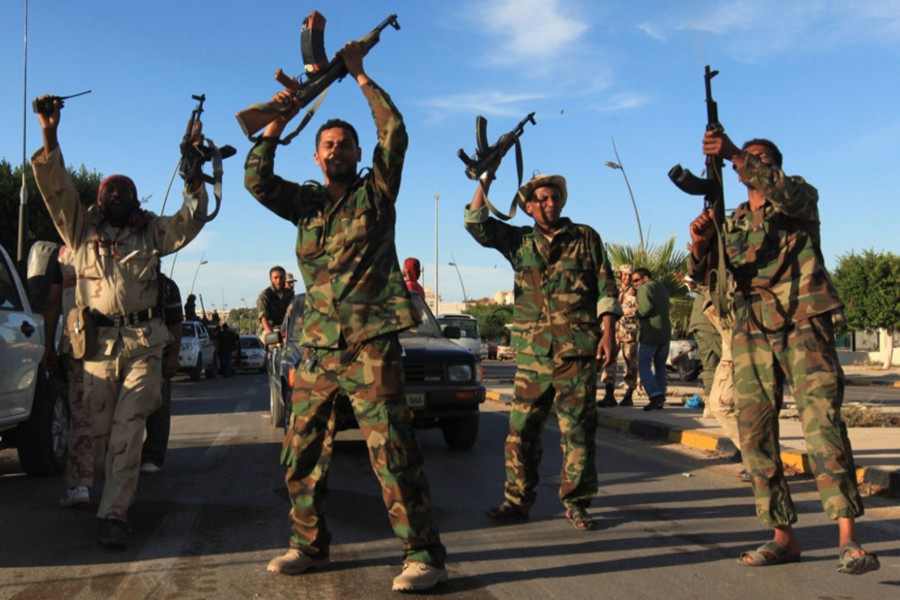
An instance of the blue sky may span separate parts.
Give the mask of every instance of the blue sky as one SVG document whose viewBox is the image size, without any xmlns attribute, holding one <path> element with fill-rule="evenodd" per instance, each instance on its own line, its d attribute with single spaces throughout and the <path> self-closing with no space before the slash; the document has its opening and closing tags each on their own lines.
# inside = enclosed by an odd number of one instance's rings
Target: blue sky
<svg viewBox="0 0 900 600">
<path fill-rule="evenodd" d="M 411 139 L 398 206 L 397 248 L 401 259 L 417 255 L 425 266 L 424 285 L 434 286 L 436 193 L 439 230 L 439 288 L 443 301 L 463 300 L 452 259 L 458 264 L 470 299 L 512 288 L 512 270 L 497 252 L 479 247 L 462 228 L 462 212 L 474 189 L 455 153 L 459 147 L 473 152 L 475 116 L 486 115 L 491 141 L 533 110 L 539 124 L 527 127 L 523 142 L 525 172 L 561 173 L 569 180 L 566 216 L 594 227 L 607 242 L 638 243 L 635 219 L 622 174 L 606 167 L 614 139 L 636 198 L 646 238 L 657 244 L 676 234 L 680 248 L 688 241 L 687 228 L 702 200 L 681 194 L 665 176 L 675 162 L 701 172 L 700 142 L 705 124 L 702 70 L 707 63 L 721 72 L 712 84 L 722 123 L 737 142 L 759 136 L 776 140 L 785 156 L 785 171 L 803 176 L 819 190 L 824 257 L 832 269 L 841 253 L 870 248 L 897 253 L 900 198 L 895 173 L 900 155 L 897 68 L 900 45 L 900 1 L 884 0 L 777 2 L 711 1 L 467 0 L 439 2 L 305 1 L 156 0 L 152 2 L 33 0 L 29 3 L 27 154 L 40 146 L 40 130 L 29 100 L 43 93 L 68 94 L 92 88 L 93 94 L 67 102 L 59 139 L 68 164 L 132 176 L 149 209 L 159 213 L 195 94 L 206 93 L 205 132 L 218 143 L 237 146 L 239 155 L 227 160 L 222 213 L 177 258 L 174 274 L 186 295 L 202 258 L 195 289 L 212 309 L 250 304 L 267 282 L 268 267 L 278 263 L 297 274 L 293 226 L 263 209 L 242 188 L 243 159 L 251 145 L 241 133 L 233 114 L 254 102 L 268 100 L 279 88 L 273 72 L 300 73 L 299 32 L 303 17 L 316 8 L 329 19 L 324 40 L 329 54 L 364 34 L 391 13 L 397 13 L 402 30 L 388 30 L 366 60 L 366 72 L 390 93 L 404 116 Z M 24 0 L 0 2 L 0 71 L 5 75 L 0 100 L 0 156 L 18 165 L 22 158 Z M 368 108 L 355 82 L 335 84 L 306 132 L 278 153 L 277 172 L 297 182 L 322 176 L 312 161 L 312 133 L 325 118 L 342 117 L 358 126 L 365 163 L 376 143 Z M 494 203 L 507 206 L 515 191 L 515 166 L 511 154 L 491 192 Z M 734 207 L 747 195 L 728 170 L 726 205 Z M 178 194 L 169 198 L 166 214 L 181 201 Z"/>
</svg>

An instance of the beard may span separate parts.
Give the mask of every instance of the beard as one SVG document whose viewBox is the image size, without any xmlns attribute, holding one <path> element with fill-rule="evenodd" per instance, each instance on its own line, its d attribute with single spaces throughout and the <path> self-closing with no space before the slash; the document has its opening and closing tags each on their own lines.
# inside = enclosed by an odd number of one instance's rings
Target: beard
<svg viewBox="0 0 900 600">
<path fill-rule="evenodd" d="M 357 179 L 356 162 L 344 162 L 337 164 L 330 162 L 326 162 L 324 171 L 327 178 L 332 181 L 344 183 L 351 183 Z"/>
</svg>

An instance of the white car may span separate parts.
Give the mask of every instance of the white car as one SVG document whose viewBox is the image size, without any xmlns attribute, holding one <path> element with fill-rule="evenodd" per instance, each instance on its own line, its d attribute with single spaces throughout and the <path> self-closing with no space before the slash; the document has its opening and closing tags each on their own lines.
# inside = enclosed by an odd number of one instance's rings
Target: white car
<svg viewBox="0 0 900 600">
<path fill-rule="evenodd" d="M 240 360 L 233 359 L 232 364 L 235 369 L 251 369 L 264 373 L 267 369 L 267 354 L 261 340 L 255 335 L 240 335 L 240 348 L 234 352 L 240 352 Z"/>
<path fill-rule="evenodd" d="M 188 371 L 191 381 L 196 381 L 200 379 L 203 372 L 205 371 L 207 378 L 215 378 L 218 367 L 218 363 L 215 345 L 209 334 L 205 325 L 199 321 L 187 320 L 182 323 L 182 336 L 179 354 L 179 371 Z"/>
<path fill-rule="evenodd" d="M 23 470 L 31 475 L 46 475 L 59 472 L 65 463 L 68 416 L 67 392 L 61 382 L 48 380 L 41 363 L 44 347 L 44 321 L 42 316 L 32 310 L 26 291 L 5 248 L 0 245 L 0 447 L 16 447 Z"/>
</svg>

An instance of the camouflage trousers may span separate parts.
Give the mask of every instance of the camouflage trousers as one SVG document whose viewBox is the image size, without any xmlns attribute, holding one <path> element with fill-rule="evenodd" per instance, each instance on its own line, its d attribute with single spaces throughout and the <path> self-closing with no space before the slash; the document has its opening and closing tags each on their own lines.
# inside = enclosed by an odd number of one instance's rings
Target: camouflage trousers
<svg viewBox="0 0 900 600">
<path fill-rule="evenodd" d="M 635 390 L 638 385 L 638 345 L 636 341 L 630 342 L 620 342 L 617 344 L 625 364 L 624 382 L 627 390 Z M 613 361 L 610 365 L 603 369 L 601 380 L 604 385 L 611 383 L 615 386 L 617 361 Z"/>
<path fill-rule="evenodd" d="M 793 324 L 780 331 L 764 330 L 753 318 L 746 307 L 737 312 L 732 347 L 735 372 L 735 398 L 744 464 L 751 474 L 758 518 L 767 526 L 772 527 L 796 523 L 797 515 L 789 490 L 780 456 L 779 431 L 779 414 L 781 403 L 782 374 L 791 385 L 803 428 L 808 456 L 823 507 L 830 519 L 863 515 L 863 505 L 858 490 L 851 447 L 840 412 L 843 399 L 844 379 L 835 348 L 831 314 L 820 315 Z"/>
<path fill-rule="evenodd" d="M 161 361 L 162 345 L 149 348 L 143 347 L 128 351 L 114 352 L 112 356 L 99 356 L 102 360 L 84 360 L 84 391 L 86 408 L 92 422 L 94 457 L 104 461 L 105 481 L 97 515 L 101 518 L 126 519 L 128 509 L 133 502 L 136 494 L 141 462 L 141 454 L 146 417 L 159 408 L 161 401 L 162 369 Z"/>
<path fill-rule="evenodd" d="M 529 507 L 534 504 L 539 476 L 538 468 L 543 452 L 541 436 L 555 401 L 563 459 L 558 496 L 564 506 L 588 506 L 596 494 L 598 487 L 595 438 L 597 423 L 596 400 L 596 384 L 597 362 L 594 357 L 565 359 L 554 356 L 540 357 L 518 353 L 516 359 L 515 396 L 511 410 L 509 432 L 505 442 L 505 498 L 518 506 Z"/>
<path fill-rule="evenodd" d="M 79 486 L 92 487 L 94 476 L 94 457 L 92 439 L 92 428 L 91 421 L 85 407 L 83 385 L 84 371 L 82 361 L 73 359 L 68 353 L 61 356 L 64 362 L 68 384 L 68 395 L 70 419 L 67 434 L 67 453 L 64 477 L 67 488 Z"/>
<path fill-rule="evenodd" d="M 393 531 L 403 544 L 403 560 L 444 566 L 446 551 L 440 540 L 436 519 L 432 507 L 429 485 L 423 470 L 423 454 L 414 434 L 405 396 L 401 348 L 396 334 L 388 334 L 378 338 L 339 349 L 308 349 L 296 375 L 292 399 L 292 424 L 283 443 L 282 463 L 288 467 L 285 479 L 292 506 L 290 546 L 312 556 L 328 556 L 331 537 L 328 531 L 325 510 L 328 472 L 336 429 L 335 403 L 340 395 L 348 397 L 368 447 L 371 465 L 381 485 L 383 499 Z"/>
</svg>

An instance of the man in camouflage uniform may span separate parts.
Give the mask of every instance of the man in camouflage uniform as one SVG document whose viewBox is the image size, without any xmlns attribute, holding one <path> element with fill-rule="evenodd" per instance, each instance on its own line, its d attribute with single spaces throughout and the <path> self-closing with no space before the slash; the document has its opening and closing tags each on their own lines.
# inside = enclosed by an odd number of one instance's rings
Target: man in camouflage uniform
<svg viewBox="0 0 900 600">
<path fill-rule="evenodd" d="M 408 139 L 403 119 L 387 94 L 363 70 L 362 52 L 357 42 L 350 42 L 339 53 L 371 108 L 378 137 L 370 173 L 360 177 L 356 170 L 361 157 L 357 134 L 349 123 L 332 119 L 321 126 L 316 137 L 315 163 L 322 169 L 325 184 L 288 182 L 272 173 L 279 134 L 300 109 L 294 106 L 269 126 L 246 160 L 245 187 L 269 210 L 297 225 L 296 256 L 307 291 L 301 342 L 307 348 L 298 371 L 292 397 L 292 427 L 285 437 L 282 461 L 287 466 L 286 481 L 292 505 L 290 550 L 269 563 L 268 571 L 295 575 L 328 563 L 331 537 L 325 519 L 326 480 L 335 432 L 335 402 L 339 395 L 348 396 L 369 449 L 371 464 L 381 484 L 383 498 L 395 534 L 403 541 L 404 570 L 393 582 L 394 591 L 426 590 L 446 579 L 445 550 L 441 543 L 423 465 L 423 454 L 414 434 L 405 398 L 403 367 L 398 333 L 417 322 L 401 273 L 395 247 L 395 206 Z M 276 94 L 274 101 L 289 104 L 292 98 L 287 91 Z"/>
<path fill-rule="evenodd" d="M 101 181 L 97 204 L 85 210 L 66 169 L 57 137 L 62 101 L 56 100 L 53 114 L 38 114 L 44 139 L 44 148 L 33 155 L 31 163 L 38 186 L 59 235 L 72 253 L 77 277 L 75 301 L 79 308 L 90 308 L 97 333 L 97 351 L 84 357 L 84 394 L 88 415 L 93 424 L 93 444 L 96 457 L 105 457 L 105 483 L 97 514 L 100 519 L 98 539 L 105 546 L 119 548 L 127 546 L 127 510 L 134 501 L 139 474 L 145 418 L 160 406 L 162 383 L 161 349 L 172 338 L 161 316 L 157 314 L 159 258 L 183 247 L 199 233 L 203 223 L 193 217 L 206 215 L 207 195 L 201 179 L 186 183 L 183 207 L 172 217 L 159 217 L 141 209 L 135 185 L 130 178 L 116 174 Z M 191 143 L 201 143 L 199 126 L 192 135 Z"/>
<path fill-rule="evenodd" d="M 288 289 L 286 285 L 286 273 L 284 268 L 280 266 L 275 266 L 270 269 L 270 286 L 261 291 L 257 300 L 257 309 L 260 326 L 259 336 L 263 336 L 267 333 L 271 333 L 276 329 L 280 328 L 287 310 L 293 299 L 293 288 Z"/>
<path fill-rule="evenodd" d="M 633 393 L 637 387 L 638 373 L 637 351 L 638 347 L 637 336 L 639 326 L 637 316 L 637 293 L 631 282 L 632 266 L 627 264 L 622 264 L 617 269 L 620 278 L 618 299 L 624 315 L 616 321 L 616 345 L 621 351 L 625 364 L 624 382 L 627 390 L 618 406 L 633 406 Z M 617 365 L 615 360 L 603 369 L 601 381 L 605 389 L 605 397 L 598 402 L 598 407 L 612 407 L 617 406 L 614 393 Z M 601 349 L 598 347 L 598 360 L 602 360 Z"/>
<path fill-rule="evenodd" d="M 840 572 L 859 574 L 879 568 L 878 558 L 859 547 L 854 520 L 863 514 L 850 443 L 841 416 L 844 380 L 835 347 L 833 317 L 843 306 L 824 264 L 821 251 L 817 190 L 799 177 L 787 177 L 781 168 L 782 156 L 773 142 L 763 139 L 751 139 L 739 150 L 722 131 L 707 131 L 703 140 L 704 154 L 730 160 L 748 191 L 748 201 L 741 204 L 723 226 L 723 243 L 735 287 L 732 349 L 734 362 L 735 399 L 744 462 L 751 474 L 757 514 L 764 525 L 774 528 L 774 539 L 755 550 L 741 555 L 742 565 L 761 566 L 798 560 L 801 548 L 792 526 L 798 520 L 781 463 L 778 430 L 780 399 L 774 391 L 779 384 L 774 374 L 781 373 L 789 380 L 802 423 L 810 462 L 826 515 L 839 522 Z M 705 211 L 691 224 L 692 262 L 702 270 L 715 234 L 712 211 Z"/>
<path fill-rule="evenodd" d="M 516 353 L 515 397 L 510 416 L 510 428 L 505 444 L 505 502 L 488 510 L 486 515 L 501 524 L 526 520 L 537 496 L 538 469 L 542 451 L 541 435 L 555 400 L 563 454 L 559 497 L 565 508 L 567 521 L 580 530 L 594 529 L 596 524 L 586 510 L 598 488 L 595 458 L 597 350 L 601 338 L 598 312 L 603 323 L 602 346 L 606 366 L 615 361 L 614 336 L 616 318 L 621 314 L 614 277 L 599 234 L 589 226 L 574 223 L 560 215 L 567 195 L 565 178 L 557 175 L 536 175 L 517 192 L 516 200 L 521 208 L 534 219 L 534 227 L 516 227 L 489 217 L 485 199 L 496 165 L 484 175 L 465 214 L 465 228 L 483 246 L 498 249 L 515 269 L 515 297 L 511 344 Z"/>
<path fill-rule="evenodd" d="M 94 456 L 91 438 L 92 426 L 85 407 L 83 389 L 83 360 L 73 358 L 68 332 L 64 326 L 60 337 L 58 351 L 55 347 L 56 333 L 61 315 L 65 315 L 76 306 L 75 297 L 76 276 L 71 253 L 66 246 L 61 246 L 56 257 L 48 263 L 48 275 L 51 283 L 45 316 L 45 350 L 43 362 L 49 372 L 62 375 L 67 384 L 69 411 L 69 420 L 67 432 L 67 450 L 64 477 L 66 488 L 58 503 L 60 507 L 67 508 L 90 502 L 90 489 L 93 485 L 94 473 Z"/>
</svg>

